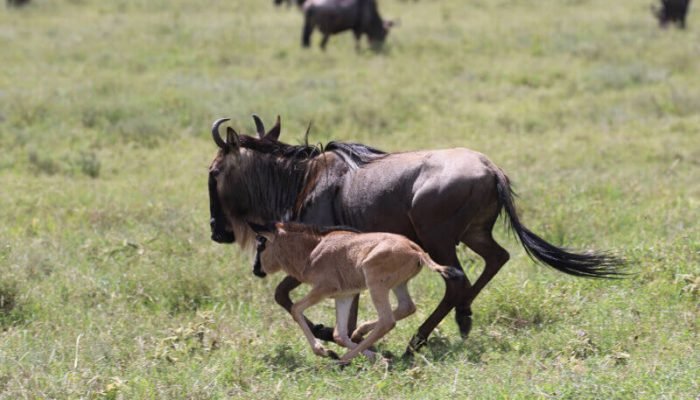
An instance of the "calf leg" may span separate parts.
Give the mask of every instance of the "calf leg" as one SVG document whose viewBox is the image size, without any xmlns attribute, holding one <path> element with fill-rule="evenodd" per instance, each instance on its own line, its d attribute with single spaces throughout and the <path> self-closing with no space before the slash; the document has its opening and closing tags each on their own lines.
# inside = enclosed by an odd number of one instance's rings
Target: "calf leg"
<svg viewBox="0 0 700 400">
<path fill-rule="evenodd" d="M 290 276 L 286 276 L 278 285 L 275 291 L 275 301 L 287 311 L 291 314 L 291 310 L 293 304 L 290 297 L 290 292 L 300 286 L 301 282 Z M 329 327 L 325 327 L 321 324 L 315 325 L 311 321 L 304 317 L 306 323 L 312 331 L 315 337 L 325 341 L 333 341 L 333 329 Z M 357 316 L 357 308 L 355 305 L 355 320 Z"/>
<path fill-rule="evenodd" d="M 336 311 L 336 324 L 333 335 L 334 337 L 334 341 L 339 345 L 350 349 L 355 347 L 357 345 L 352 341 L 351 341 L 348 335 L 349 330 L 347 322 L 352 306 L 353 299 L 352 295 L 347 297 L 338 297 L 335 299 Z"/>
<path fill-rule="evenodd" d="M 394 287 L 393 291 L 397 299 L 397 306 L 393 311 L 393 316 L 395 321 L 401 320 L 415 313 L 416 307 L 411 298 L 407 286 L 407 282 Z M 352 341 L 357 342 L 361 341 L 362 338 L 375 327 L 379 320 L 373 320 L 375 321 L 366 322 L 360 325 L 352 334 Z"/>
<path fill-rule="evenodd" d="M 355 348 L 358 344 L 349 338 L 348 333 L 350 332 L 348 324 L 349 318 L 354 305 L 356 310 L 356 304 L 357 296 L 350 296 L 336 298 L 336 326 L 334 332 L 334 340 L 339 345 L 351 349 Z M 371 358 L 374 354 L 371 350 L 366 350 L 362 353 Z"/>
<path fill-rule="evenodd" d="M 370 288 L 370 294 L 374 305 L 379 317 L 375 327 L 368 336 L 354 348 L 345 353 L 340 359 L 340 363 L 347 363 L 361 352 L 365 352 L 368 348 L 393 328 L 395 324 L 389 299 L 389 289 L 385 288 Z"/>
<path fill-rule="evenodd" d="M 291 308 L 291 314 L 302 330 L 314 353 L 320 356 L 332 356 L 333 353 L 329 352 L 314 336 L 310 329 L 306 319 L 303 314 L 303 311 L 307 308 L 316 304 L 323 299 L 328 296 L 328 293 L 315 287 L 314 286 L 308 294 L 296 303 L 293 304 Z"/>
</svg>

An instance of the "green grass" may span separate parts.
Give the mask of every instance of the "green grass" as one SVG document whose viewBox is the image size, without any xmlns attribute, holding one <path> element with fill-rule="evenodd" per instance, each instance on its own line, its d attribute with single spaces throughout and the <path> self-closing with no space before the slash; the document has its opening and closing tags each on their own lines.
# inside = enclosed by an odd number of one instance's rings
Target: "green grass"
<svg viewBox="0 0 700 400">
<path fill-rule="evenodd" d="M 300 49 L 301 17 L 296 9 L 274 9 L 271 1 L 98 0 L 34 1 L 28 8 L 0 10 L 0 394 L 0 398 L 564 398 L 695 399 L 700 393 L 700 228 L 700 34 L 692 8 L 687 31 L 658 30 L 646 4 L 629 0 L 381 1 L 382 14 L 402 21 L 389 37 L 385 53 L 355 52 L 352 34 L 333 37 L 325 54 L 318 49 L 318 33 L 311 50 Z M 463 342 L 451 317 L 443 322 L 413 365 L 398 362 L 391 371 L 360 358 L 344 371 L 313 355 L 292 320 L 273 301 L 272 292 L 281 275 L 262 280 L 251 275 L 251 260 L 236 248 L 209 241 L 206 169 L 216 150 L 207 130 L 214 119 L 229 115 L 239 131 L 251 133 L 253 111 L 270 124 L 277 113 L 283 117 L 282 140 L 298 144 L 309 120 L 315 122 L 310 141 L 351 140 L 392 151 L 464 146 L 486 153 L 510 174 L 519 194 L 518 205 L 526 225 L 554 243 L 579 248 L 610 249 L 628 259 L 635 274 L 628 280 L 603 282 L 572 278 L 533 264 L 499 223 L 496 234 L 513 258 L 474 303 L 475 320 L 472 335 Z M 420 310 L 390 333 L 379 346 L 398 355 L 441 297 L 444 284 L 427 272 L 411 283 Z M 334 315 L 330 302 L 308 312 L 312 319 L 331 324 Z M 482 264 L 468 249 L 459 252 L 473 279 Z M 364 300 L 362 317 L 373 316 Z"/>
</svg>

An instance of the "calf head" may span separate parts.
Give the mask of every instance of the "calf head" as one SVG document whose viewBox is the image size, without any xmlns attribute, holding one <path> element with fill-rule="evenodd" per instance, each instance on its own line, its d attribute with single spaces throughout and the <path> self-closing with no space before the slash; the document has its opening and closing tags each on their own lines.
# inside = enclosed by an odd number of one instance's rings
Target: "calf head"
<svg viewBox="0 0 700 400">
<path fill-rule="evenodd" d="M 276 224 L 260 225 L 254 223 L 248 222 L 248 224 L 252 230 L 256 233 L 256 253 L 253 268 L 254 275 L 263 278 L 267 275 L 267 272 L 271 273 L 276 272 L 279 268 L 272 270 L 274 267 L 273 263 L 269 262 L 270 257 L 266 257 L 265 267 L 263 267 L 263 253 L 267 248 L 268 244 L 273 245 L 279 230 Z"/>
</svg>

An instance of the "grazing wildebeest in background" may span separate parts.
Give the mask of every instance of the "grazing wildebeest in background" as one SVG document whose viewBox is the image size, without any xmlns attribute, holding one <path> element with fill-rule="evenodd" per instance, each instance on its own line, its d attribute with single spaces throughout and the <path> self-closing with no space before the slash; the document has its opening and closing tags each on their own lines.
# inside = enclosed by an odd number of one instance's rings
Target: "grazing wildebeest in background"
<svg viewBox="0 0 700 400">
<path fill-rule="evenodd" d="M 278 6 L 282 4 L 282 3 L 286 3 L 288 6 L 291 5 L 291 4 L 293 0 L 274 0 L 274 4 Z M 304 3 L 305 0 L 294 0 L 297 6 L 301 7 Z"/>
<path fill-rule="evenodd" d="M 310 291 L 301 299 L 291 306 L 291 314 L 302 330 L 314 353 L 320 356 L 338 357 L 333 352 L 326 349 L 314 336 L 303 314 L 304 310 L 327 298 L 334 297 L 336 309 L 336 325 L 333 333 L 334 341 L 339 345 L 349 349 L 340 359 L 340 363 L 346 363 L 361 353 L 373 360 L 376 354 L 368 349 L 393 328 L 396 322 L 413 314 L 416 308 L 410 296 L 406 283 L 420 272 L 423 265 L 449 279 L 462 275 L 462 271 L 437 264 L 416 244 L 403 236 L 389 233 L 363 233 L 344 227 L 318 227 L 296 223 L 277 223 L 265 226 L 250 224 L 252 229 L 259 235 L 254 270 L 267 274 L 282 271 L 300 281 L 312 285 Z M 363 323 L 349 337 L 348 320 L 354 296 L 366 288 L 369 292 L 378 316 L 376 320 Z M 398 306 L 392 311 L 389 295 L 394 292 Z M 365 339 L 361 338 L 371 331 Z"/>
<path fill-rule="evenodd" d="M 29 0 L 6 0 L 6 5 L 9 7 L 17 7 L 25 5 L 29 3 L 31 1 Z"/>
<path fill-rule="evenodd" d="M 302 37 L 302 47 L 309 47 L 312 33 L 316 26 L 323 35 L 320 47 L 325 50 L 330 35 L 345 31 L 352 30 L 356 40 L 356 48 L 359 49 L 362 34 L 366 34 L 371 47 L 377 49 L 381 46 L 393 25 L 392 21 L 385 21 L 379 16 L 376 0 L 308 0 L 303 4 L 304 22 Z"/>
<path fill-rule="evenodd" d="M 685 29 L 686 25 L 686 16 L 690 2 L 690 0 L 661 0 L 661 7 L 653 7 L 652 10 L 659 22 L 660 26 L 665 28 L 668 24 L 673 23 L 677 24 L 680 29 Z"/>
<path fill-rule="evenodd" d="M 218 131 L 227 118 L 218 119 L 212 126 L 212 137 L 220 150 L 210 165 L 209 182 L 212 240 L 224 243 L 236 242 L 252 251 L 254 234 L 245 222 L 297 221 L 323 226 L 349 226 L 367 232 L 390 232 L 404 235 L 421 246 L 437 263 L 462 270 L 455 246 L 462 242 L 484 259 L 485 268 L 472 287 L 464 275 L 457 279 L 446 280 L 446 293 L 430 317 L 422 324 L 407 349 L 407 354 L 423 345 L 434 328 L 454 307 L 461 334 L 466 337 L 471 328 L 471 304 L 483 288 L 509 259 L 509 254 L 492 238 L 492 229 L 502 210 L 530 257 L 570 275 L 592 277 L 614 277 L 620 275 L 621 260 L 604 253 L 575 253 L 550 244 L 526 228 L 521 222 L 516 211 L 509 181 L 504 172 L 482 154 L 465 148 L 397 153 L 385 153 L 365 145 L 330 141 L 324 149 L 306 145 L 289 145 L 279 141 L 280 121 L 266 134 L 261 120 L 255 117 L 259 138 L 237 134 L 229 125 L 225 142 Z M 290 292 L 301 284 L 296 278 L 288 276 L 276 287 L 275 300 L 289 312 L 291 306 Z M 311 325 L 315 335 L 323 340 L 332 340 L 332 332 L 327 328 Z M 357 312 L 353 309 L 350 324 L 354 325 Z"/>
</svg>

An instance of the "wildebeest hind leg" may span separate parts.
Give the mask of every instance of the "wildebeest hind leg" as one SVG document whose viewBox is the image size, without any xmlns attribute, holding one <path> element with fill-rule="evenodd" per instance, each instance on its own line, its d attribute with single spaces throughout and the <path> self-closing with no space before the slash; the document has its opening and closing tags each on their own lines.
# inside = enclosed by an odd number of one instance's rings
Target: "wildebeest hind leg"
<svg viewBox="0 0 700 400">
<path fill-rule="evenodd" d="M 293 304 L 290 297 L 290 292 L 302 284 L 301 282 L 290 276 L 286 276 L 278 285 L 275 292 L 275 301 L 289 313 L 291 314 L 291 308 Z M 326 341 L 333 341 L 333 328 L 323 326 L 322 324 L 316 325 L 305 317 L 304 318 L 307 324 L 316 338 Z M 355 319 L 357 314 L 357 307 L 355 304 Z"/>
<path fill-rule="evenodd" d="M 412 338 L 403 357 L 410 357 L 416 351 L 425 344 L 429 336 L 435 328 L 456 305 L 465 303 L 464 299 L 468 293 L 471 285 L 464 274 L 461 277 L 453 279 L 445 279 L 446 288 L 443 298 L 433 312 L 423 324 L 419 327 L 418 331 Z M 442 265 L 447 265 L 462 270 L 456 254 L 454 244 L 445 240 L 439 235 L 440 239 L 434 239 L 441 243 L 434 244 L 421 239 L 421 243 L 423 247 L 429 254 L 433 260 Z M 456 317 L 462 336 L 467 335 L 471 327 L 471 310 L 462 310 L 462 313 L 457 312 Z M 438 236 L 434 235 L 429 238 L 437 237 Z"/>
<path fill-rule="evenodd" d="M 486 285 L 509 259 L 509 253 L 494 240 L 490 229 L 476 233 L 469 233 L 463 238 L 463 242 L 471 249 L 484 259 L 485 266 L 483 271 L 470 291 L 467 299 L 467 306 L 470 307 L 472 302 Z"/>
</svg>

